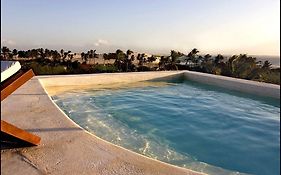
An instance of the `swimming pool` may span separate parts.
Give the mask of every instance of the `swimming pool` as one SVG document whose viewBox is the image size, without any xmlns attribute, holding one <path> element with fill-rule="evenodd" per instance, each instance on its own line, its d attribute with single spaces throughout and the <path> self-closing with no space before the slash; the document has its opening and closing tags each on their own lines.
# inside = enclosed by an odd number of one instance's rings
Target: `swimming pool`
<svg viewBox="0 0 281 175">
<path fill-rule="evenodd" d="M 279 100 L 245 94 L 203 84 L 183 80 L 178 82 L 144 82 L 138 85 L 112 89 L 93 89 L 85 91 L 71 91 L 52 97 L 61 109 L 74 121 L 82 127 L 100 137 L 113 143 L 150 157 L 176 165 L 211 174 L 231 174 L 235 172 L 254 174 L 280 174 L 280 104 Z"/>
</svg>

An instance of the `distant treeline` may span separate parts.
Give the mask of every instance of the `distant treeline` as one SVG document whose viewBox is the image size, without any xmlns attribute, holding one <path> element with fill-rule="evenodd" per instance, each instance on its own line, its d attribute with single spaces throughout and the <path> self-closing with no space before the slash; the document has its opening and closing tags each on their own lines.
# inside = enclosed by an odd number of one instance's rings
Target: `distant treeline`
<svg viewBox="0 0 281 175">
<path fill-rule="evenodd" d="M 96 50 L 90 50 L 86 52 L 81 52 L 80 57 L 81 63 L 77 60 L 74 61 L 74 57 L 78 57 L 75 53 L 71 53 L 71 51 L 65 51 L 62 49 L 59 51 L 40 48 L 25 51 L 21 50 L 19 51 L 15 49 L 11 50 L 7 47 L 1 47 L 1 60 L 16 60 L 20 61 L 24 69 L 28 69 L 32 68 L 36 75 L 65 74 L 99 73 L 110 72 L 126 72 L 147 71 L 170 70 L 189 70 L 213 74 L 258 81 L 277 84 L 280 84 L 280 68 L 272 68 L 272 64 L 268 61 L 259 61 L 254 57 L 249 56 L 245 54 L 235 55 L 228 57 L 227 58 L 220 54 L 213 56 L 209 54 L 200 55 L 198 50 L 195 48 L 186 54 L 173 50 L 172 49 L 169 56 L 160 56 L 153 55 L 149 56 L 144 53 L 135 55 L 133 51 L 129 50 L 125 52 L 119 49 L 112 53 L 106 53 L 102 54 L 103 64 L 94 63 L 97 58 Z M 112 64 L 105 64 L 106 60 L 112 60 Z M 94 64 L 89 64 L 89 60 L 93 60 Z"/>
</svg>

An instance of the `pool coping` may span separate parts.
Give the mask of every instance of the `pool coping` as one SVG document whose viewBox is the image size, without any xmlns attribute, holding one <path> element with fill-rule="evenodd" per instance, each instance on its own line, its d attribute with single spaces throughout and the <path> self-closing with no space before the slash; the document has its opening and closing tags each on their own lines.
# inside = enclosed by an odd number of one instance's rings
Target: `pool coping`
<svg viewBox="0 0 281 175">
<path fill-rule="evenodd" d="M 88 172 L 93 172 L 96 174 L 108 174 L 108 172 L 118 174 L 204 174 L 149 158 L 106 141 L 90 133 L 82 128 L 70 119 L 51 99 L 48 93 L 48 87 L 67 84 L 69 86 L 85 83 L 87 88 L 104 83 L 110 85 L 113 83 L 128 83 L 163 78 L 167 79 L 182 76 L 187 77 L 188 79 L 229 88 L 233 87 L 232 83 L 243 83 L 237 87 L 242 86 L 246 93 L 250 88 L 257 87 L 258 91 L 253 91 L 258 95 L 267 95 L 261 92 L 265 89 L 270 89 L 275 97 L 280 95 L 280 86 L 226 77 L 187 71 L 165 71 L 161 72 L 148 72 L 126 73 L 73 75 L 37 76 L 28 82 L 16 91 L 11 96 L 4 100 L 1 106 L 1 116 L 6 120 L 24 129 L 30 130 L 42 137 L 42 144 L 36 147 L 8 150 L 1 151 L 1 169 L 4 174 L 23 174 L 13 170 L 15 165 L 22 169 L 26 170 L 27 174 L 58 174 L 70 172 L 83 173 L 82 169 L 84 159 L 81 159 L 79 149 L 84 147 L 82 155 L 86 157 L 86 165 L 97 160 L 98 164 L 94 163 L 86 167 Z M 83 132 L 68 131 L 42 132 L 46 127 L 63 127 L 61 126 L 78 130 Z M 80 161 L 83 163 L 78 163 L 79 166 L 75 165 L 70 166 L 71 161 Z M 102 156 L 98 156 L 101 153 L 107 155 L 107 159 Z M 89 145 L 81 145 L 80 142 L 85 142 Z M 37 130 L 31 129 L 35 126 L 39 126 Z M 18 109 L 14 109 L 14 106 L 22 106 Z M 88 156 L 94 153 L 98 155 L 96 156 Z M 226 87 L 228 82 L 230 82 L 230 86 Z M 233 90 L 237 90 L 236 85 Z M 120 167 L 125 167 L 119 171 Z M 103 164 L 99 162 L 108 162 Z M 98 76 L 100 80 L 97 82 Z M 29 117 L 28 121 L 26 116 Z M 91 82 L 90 80 L 96 80 Z"/>
<path fill-rule="evenodd" d="M 52 99 L 49 95 L 48 96 L 50 100 L 53 104 L 70 122 L 77 127 L 81 128 L 83 131 L 101 141 L 119 148 L 127 151 L 131 153 L 132 154 L 136 154 L 136 155 L 141 157 L 145 159 L 148 159 L 159 162 L 162 164 L 174 167 L 175 168 L 183 169 L 186 170 L 190 170 L 190 171 L 195 173 L 196 171 L 191 170 L 186 168 L 181 167 L 171 164 L 155 159 L 151 158 L 135 152 L 118 145 L 115 144 L 101 138 L 90 132 L 86 130 L 82 127 L 76 123 L 67 115 L 65 113 Z M 45 88 L 44 91 L 48 94 Z M 43 88 L 45 87 L 43 86 L 42 86 Z M 203 174 L 205 174 L 204 172 Z"/>
<path fill-rule="evenodd" d="M 45 88 L 41 84 L 40 77 L 34 77 L 24 85 L 15 91 L 14 93 L 4 100 L 1 106 L 3 119 L 21 128 L 40 136 L 42 139 L 40 145 L 36 147 L 20 148 L 15 149 L 1 150 L 1 173 L 6 174 L 180 174 L 197 174 L 205 174 L 152 159 L 108 142 L 90 133 L 82 128 L 74 122 L 52 101 Z M 169 72 L 164 75 L 175 75 L 175 73 Z M 162 75 L 158 75 L 160 78 Z"/>
<path fill-rule="evenodd" d="M 202 73 L 198 72 L 186 71 L 184 74 L 185 78 L 191 80 L 198 82 L 221 87 L 231 90 L 233 90 L 238 91 L 255 95 L 280 99 L 280 85 L 273 84 L 255 81 L 242 79 L 235 78 L 218 75 Z"/>
<path fill-rule="evenodd" d="M 128 83 L 132 82 L 143 81 L 151 79 L 156 79 L 160 77 L 169 76 L 173 78 L 178 75 L 190 80 L 206 84 L 213 85 L 231 90 L 243 92 L 259 96 L 270 97 L 280 99 L 280 85 L 273 84 L 255 81 L 217 75 L 198 72 L 190 71 L 182 70 L 184 71 L 163 71 L 141 72 L 119 73 L 110 73 L 73 75 L 37 76 L 42 83 L 46 88 L 54 86 L 77 86 L 77 84 L 86 86 L 106 84 L 111 85 L 115 83 Z M 92 79 L 93 76 L 98 79 Z M 130 77 L 128 78 L 128 74 Z M 123 78 L 126 77 L 126 79 Z"/>
</svg>

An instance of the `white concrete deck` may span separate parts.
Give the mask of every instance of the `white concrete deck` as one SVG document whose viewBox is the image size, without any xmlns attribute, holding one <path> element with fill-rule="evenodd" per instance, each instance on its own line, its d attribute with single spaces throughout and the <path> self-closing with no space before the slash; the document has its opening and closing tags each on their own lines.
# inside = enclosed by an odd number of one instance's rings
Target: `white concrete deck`
<svg viewBox="0 0 281 175">
<path fill-rule="evenodd" d="M 34 77 L 2 102 L 1 107 L 1 118 L 21 128 L 36 134 L 41 137 L 41 144 L 35 147 L 15 149 L 11 150 L 1 150 L 1 174 L 6 175 L 18 175 L 49 174 L 94 174 L 101 175 L 118 174 L 122 175 L 126 174 L 135 175 L 146 174 L 153 175 L 157 174 L 162 175 L 177 175 L 184 174 L 191 175 L 200 174 L 193 171 L 164 163 L 148 158 L 105 141 L 87 132 L 71 121 L 51 100 L 40 84 L 37 77 Z"/>
<path fill-rule="evenodd" d="M 80 75 L 58 76 L 43 76 L 35 77 L 22 86 L 2 102 L 1 107 L 1 117 L 8 122 L 40 136 L 41 138 L 41 145 L 34 147 L 9 150 L 1 150 L 1 174 L 5 175 L 44 174 L 149 174 L 159 174 L 163 175 L 170 174 L 174 175 L 181 174 L 201 174 L 196 172 L 157 161 L 140 155 L 105 141 L 85 131 L 69 119 L 51 100 L 44 88 L 49 92 L 58 93 L 75 88 L 90 88 L 94 86 L 109 86 L 152 79 L 166 77 L 183 76 L 187 76 L 187 78 L 231 88 L 234 87 L 226 82 L 234 83 L 237 81 L 243 82 L 242 85 L 236 86 L 243 89 L 248 89 L 250 84 L 251 88 L 259 89 L 259 94 L 267 96 L 267 92 L 270 92 L 270 96 L 280 98 L 280 86 L 241 80 L 230 78 L 183 71 L 177 72 L 159 72 L 104 74 Z M 41 87 L 40 81 L 45 87 Z M 261 94 L 261 91 L 266 92 Z"/>
</svg>

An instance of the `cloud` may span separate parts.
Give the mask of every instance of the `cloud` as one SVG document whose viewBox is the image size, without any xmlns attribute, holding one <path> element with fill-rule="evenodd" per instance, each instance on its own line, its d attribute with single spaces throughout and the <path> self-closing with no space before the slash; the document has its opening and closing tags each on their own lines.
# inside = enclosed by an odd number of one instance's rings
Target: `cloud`
<svg viewBox="0 0 281 175">
<path fill-rule="evenodd" d="M 6 39 L 1 39 L 1 45 L 8 46 L 12 46 L 16 45 L 16 42 L 12 40 Z"/>
<path fill-rule="evenodd" d="M 109 42 L 107 40 L 99 39 L 98 40 L 94 45 L 97 46 L 105 45 L 109 45 Z"/>
</svg>

